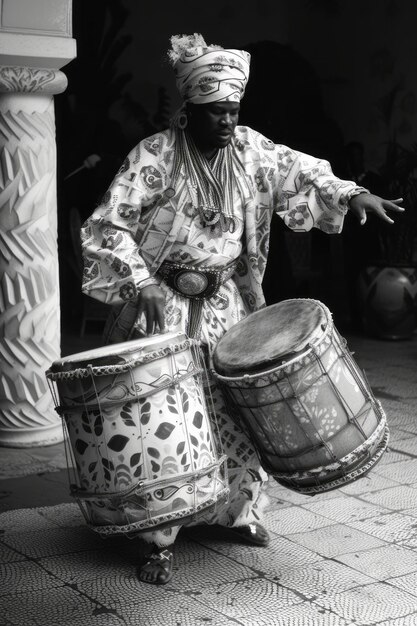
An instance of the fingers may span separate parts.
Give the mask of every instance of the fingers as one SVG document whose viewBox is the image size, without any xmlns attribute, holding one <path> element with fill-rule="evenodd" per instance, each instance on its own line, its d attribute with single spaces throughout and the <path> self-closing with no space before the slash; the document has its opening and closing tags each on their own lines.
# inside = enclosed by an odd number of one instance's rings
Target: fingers
<svg viewBox="0 0 417 626">
<path fill-rule="evenodd" d="M 165 332 L 165 302 L 161 303 L 163 304 L 158 304 L 156 312 L 156 321 L 158 325 L 161 332 Z"/>
<path fill-rule="evenodd" d="M 144 314 L 146 326 L 145 329 L 146 335 L 153 334 L 151 329 L 153 329 L 153 323 L 152 316 L 150 316 L 145 302 L 140 296 L 137 309 L 137 320 L 139 321 Z"/>
<path fill-rule="evenodd" d="M 390 200 L 389 202 L 396 203 L 400 203 L 404 201 L 404 198 L 402 197 L 399 198 Z"/>
<path fill-rule="evenodd" d="M 137 318 L 140 319 L 144 314 L 146 325 L 146 335 L 148 336 L 154 334 L 154 318 L 152 308 L 149 307 L 149 303 L 144 302 L 142 298 L 141 298 L 138 305 L 137 314 Z"/>
<path fill-rule="evenodd" d="M 367 219 L 366 214 L 366 209 L 363 201 L 360 201 L 361 196 L 366 194 L 359 194 L 351 199 L 349 203 L 349 207 L 351 212 L 353 213 L 360 223 L 360 225 L 364 225 Z"/>
<path fill-rule="evenodd" d="M 397 198 L 392 200 L 388 200 L 371 194 L 361 198 L 361 202 L 351 202 L 351 208 L 359 220 L 362 227 L 367 222 L 367 213 L 372 213 L 382 220 L 390 224 L 394 224 L 394 220 L 387 214 L 387 211 L 393 211 L 399 213 L 404 212 L 405 208 L 397 205 L 403 201 L 403 198 Z"/>
<path fill-rule="evenodd" d="M 403 202 L 403 198 L 398 198 L 400 199 L 388 200 L 382 200 L 383 207 L 387 209 L 392 210 L 396 212 L 401 212 L 405 211 L 405 207 L 397 206 L 397 204 Z"/>
<path fill-rule="evenodd" d="M 146 333 L 148 336 L 158 333 L 158 328 L 162 331 L 161 324 L 161 318 L 162 320 L 162 326 L 164 326 L 164 315 L 160 310 L 160 305 L 151 300 L 145 310 L 146 324 Z"/>
<path fill-rule="evenodd" d="M 384 221 L 389 222 L 387 223 L 393 224 L 394 222 L 395 221 L 391 218 L 382 210 L 383 211 L 378 212 L 378 216 Z"/>
<path fill-rule="evenodd" d="M 352 204 L 350 208 L 351 213 L 353 213 L 360 223 L 362 225 L 365 223 L 366 219 L 366 212 L 364 208 L 360 206 L 355 204 L 355 205 Z"/>
<path fill-rule="evenodd" d="M 139 298 L 137 311 L 138 313 L 138 317 L 145 316 L 146 326 L 146 334 L 149 336 L 158 332 L 158 328 L 161 332 L 165 332 L 165 297 L 162 291 L 158 287 L 158 291 L 152 290 L 152 295 L 142 293 Z"/>
<path fill-rule="evenodd" d="M 138 304 L 137 309 L 137 319 L 141 319 L 140 318 L 144 312 L 144 306 L 143 299 L 139 296 Z"/>
<path fill-rule="evenodd" d="M 152 302 L 153 306 L 153 315 L 154 327 L 153 332 L 157 332 L 157 328 L 159 328 L 160 332 L 164 332 L 165 328 L 165 297 L 163 292 L 159 288 L 158 292 L 158 296 L 154 297 Z"/>
<path fill-rule="evenodd" d="M 391 224 L 395 223 L 393 219 L 387 215 L 386 210 L 393 211 L 399 213 L 406 211 L 404 207 L 397 206 L 397 203 L 401 203 L 403 200 L 403 198 L 397 198 L 399 199 L 389 200 L 381 199 L 381 207 L 378 213 L 379 217 L 383 220 Z"/>
<path fill-rule="evenodd" d="M 365 208 L 362 206 L 357 206 L 359 207 L 355 207 L 355 214 L 360 223 L 361 226 L 365 224 L 367 220 L 367 216 Z"/>
<path fill-rule="evenodd" d="M 153 315 L 153 311 L 154 310 L 150 311 L 149 310 L 145 312 L 146 320 L 146 334 L 149 336 L 153 334 L 154 334 L 155 324 L 155 320 Z"/>
</svg>

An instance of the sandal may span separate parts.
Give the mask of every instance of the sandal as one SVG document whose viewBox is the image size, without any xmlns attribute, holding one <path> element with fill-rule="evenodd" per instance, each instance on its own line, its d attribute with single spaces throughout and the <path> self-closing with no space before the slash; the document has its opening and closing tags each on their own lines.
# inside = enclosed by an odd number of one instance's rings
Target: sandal
<svg viewBox="0 0 417 626">
<path fill-rule="evenodd" d="M 173 573 L 173 552 L 166 548 L 155 548 L 151 554 L 147 556 L 147 561 L 139 568 L 138 573 L 139 578 L 142 582 L 146 582 L 152 584 L 166 584 L 171 580 Z"/>
<path fill-rule="evenodd" d="M 259 546 L 267 546 L 270 541 L 270 537 L 266 529 L 261 525 L 257 523 L 251 523 L 246 525 L 237 527 L 230 527 L 227 529 L 234 534 L 245 540 L 249 543 Z"/>
</svg>

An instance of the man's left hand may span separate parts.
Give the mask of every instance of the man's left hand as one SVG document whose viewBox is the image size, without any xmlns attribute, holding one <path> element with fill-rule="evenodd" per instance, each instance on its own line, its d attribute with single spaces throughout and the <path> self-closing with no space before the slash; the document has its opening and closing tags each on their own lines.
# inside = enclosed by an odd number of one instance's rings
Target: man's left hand
<svg viewBox="0 0 417 626">
<path fill-rule="evenodd" d="M 402 212 L 406 209 L 397 205 L 403 203 L 403 198 L 388 200 L 372 194 L 366 193 L 361 193 L 351 198 L 349 202 L 350 209 L 358 219 L 361 225 L 365 224 L 367 217 L 367 213 L 373 213 L 379 218 L 389 223 L 394 223 L 394 220 L 389 217 L 385 211 L 390 210 L 397 212 Z"/>
</svg>

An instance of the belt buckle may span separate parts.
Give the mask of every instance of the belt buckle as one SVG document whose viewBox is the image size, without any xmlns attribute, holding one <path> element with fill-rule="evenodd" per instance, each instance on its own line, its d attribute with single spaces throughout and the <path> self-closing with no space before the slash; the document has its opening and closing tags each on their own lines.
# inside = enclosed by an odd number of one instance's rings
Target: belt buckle
<svg viewBox="0 0 417 626">
<path fill-rule="evenodd" d="M 201 272 L 193 270 L 184 270 L 179 272 L 175 278 L 175 287 L 182 293 L 187 296 L 198 296 L 204 293 L 209 285 L 209 281 L 207 275 Z"/>
</svg>

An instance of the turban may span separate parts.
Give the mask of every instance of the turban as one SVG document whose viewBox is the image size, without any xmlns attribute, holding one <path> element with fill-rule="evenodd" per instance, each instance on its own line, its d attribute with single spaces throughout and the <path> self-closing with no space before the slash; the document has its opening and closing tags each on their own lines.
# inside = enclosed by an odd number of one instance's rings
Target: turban
<svg viewBox="0 0 417 626">
<path fill-rule="evenodd" d="M 175 72 L 177 87 L 184 101 L 199 104 L 222 101 L 239 102 L 243 96 L 249 75 L 250 54 L 244 50 L 227 49 L 214 45 L 207 45 L 203 38 L 199 33 L 192 35 L 178 35 L 171 37 L 172 49 L 167 53 Z"/>
</svg>

